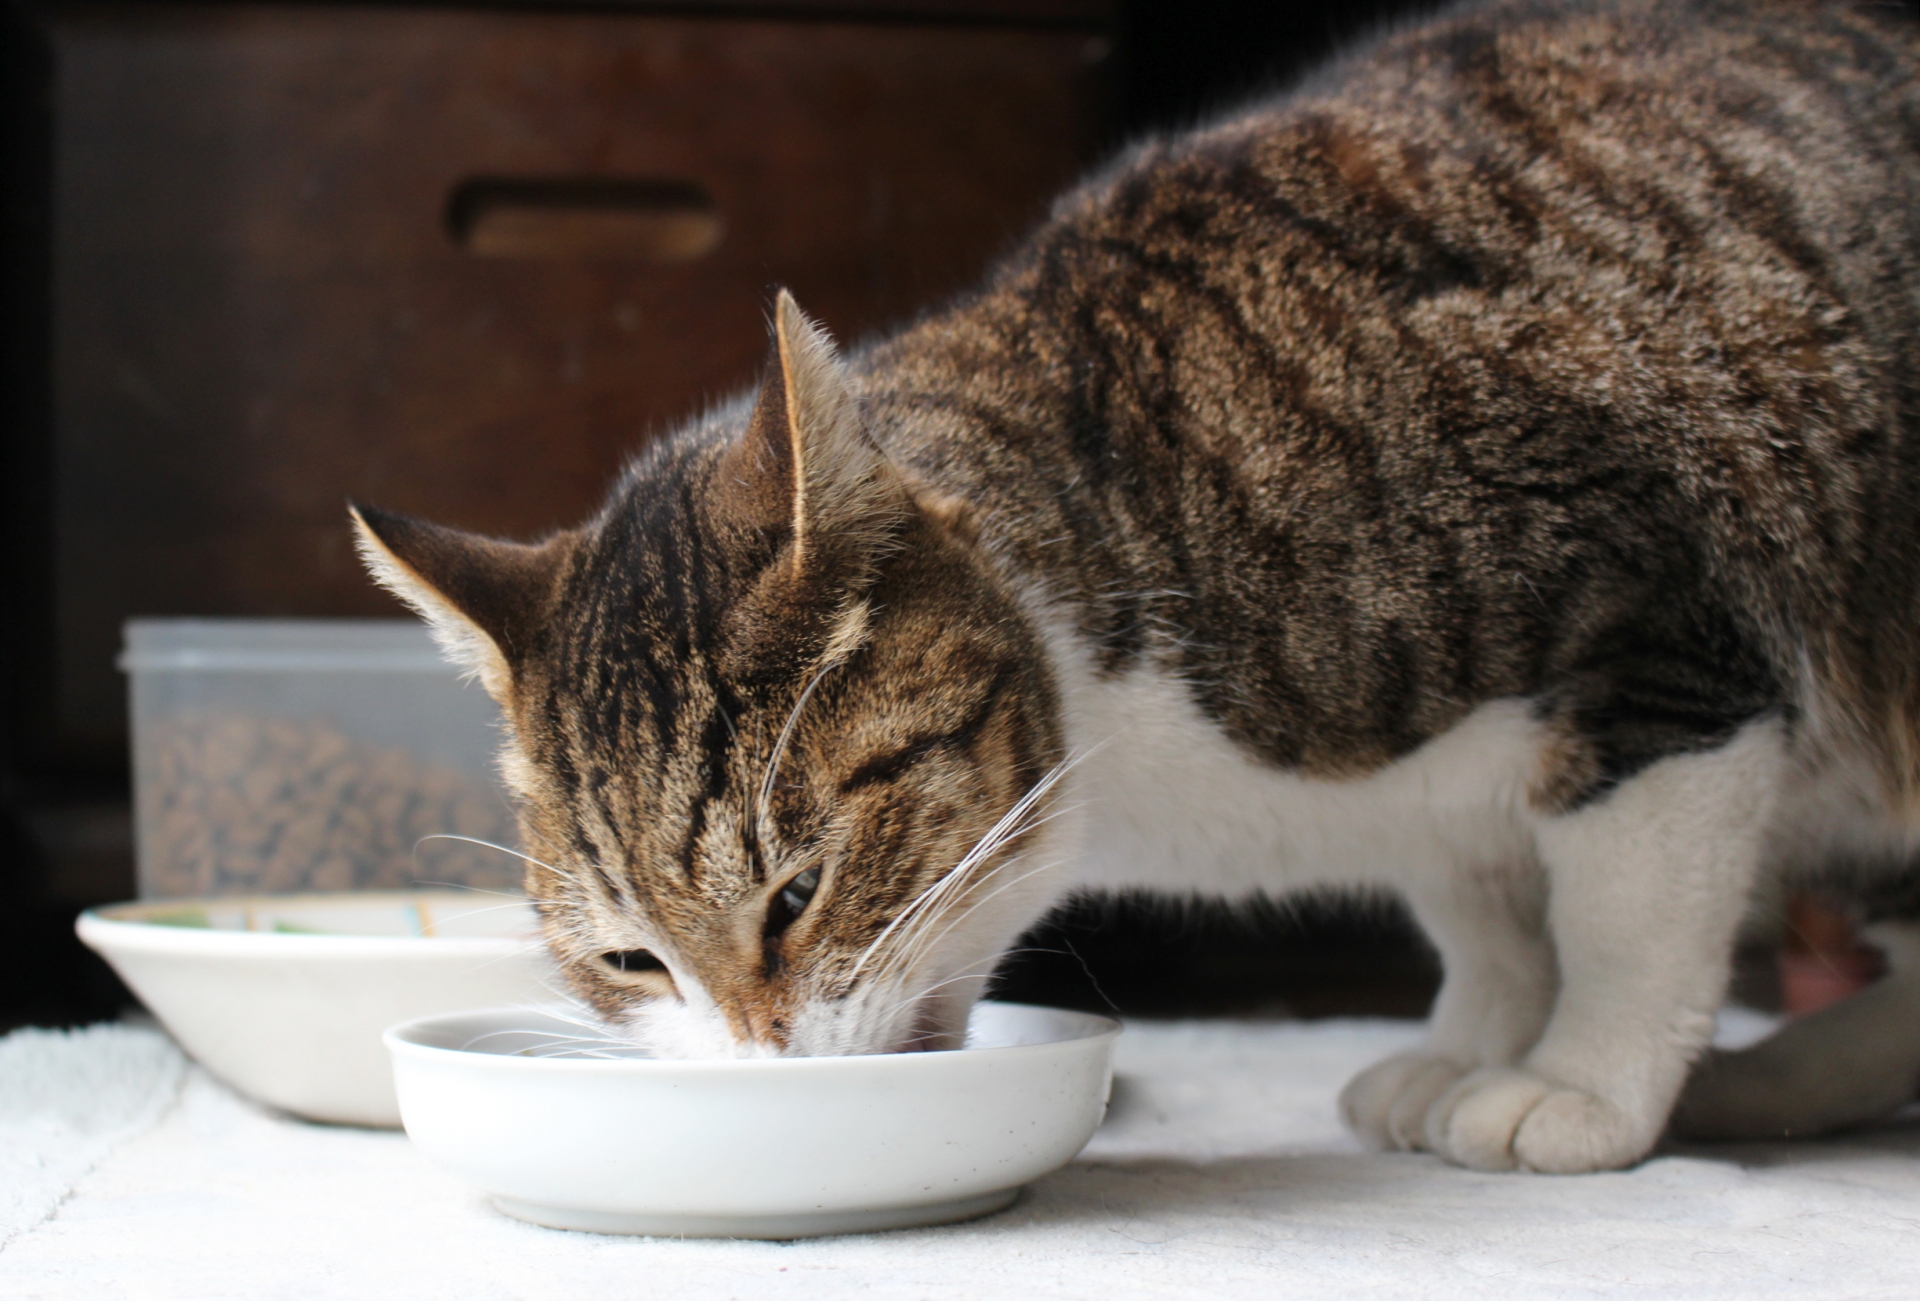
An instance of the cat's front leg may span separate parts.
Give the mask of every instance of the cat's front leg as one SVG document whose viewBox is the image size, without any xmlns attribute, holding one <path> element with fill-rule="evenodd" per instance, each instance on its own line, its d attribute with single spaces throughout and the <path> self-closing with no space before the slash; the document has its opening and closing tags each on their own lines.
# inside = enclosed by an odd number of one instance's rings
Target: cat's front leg
<svg viewBox="0 0 1920 1301">
<path fill-rule="evenodd" d="M 1462 1077 L 1480 1067 L 1513 1064 L 1535 1043 L 1552 1006 L 1556 983 L 1554 959 L 1545 930 L 1544 906 L 1537 870 L 1509 865 L 1498 870 L 1436 870 L 1436 876 L 1416 879 L 1407 890 L 1410 907 L 1442 959 L 1443 983 L 1431 1014 L 1426 1040 L 1419 1049 L 1389 1057 L 1357 1075 L 1340 1094 L 1342 1119 L 1359 1138 L 1378 1149 L 1425 1147 L 1425 1118 L 1432 1104 Z"/>
<path fill-rule="evenodd" d="M 1783 730 L 1776 720 L 1746 725 L 1734 740 L 1712 752 L 1672 756 L 1653 763 L 1597 801 L 1562 816 L 1541 818 L 1535 834 L 1550 889 L 1548 918 L 1562 982 L 1545 1033 L 1517 1067 L 1481 1069 L 1460 1079 L 1427 1112 L 1427 1141 L 1435 1151 L 1467 1167 L 1569 1173 L 1621 1167 L 1641 1158 L 1657 1140 L 1694 1057 L 1707 1045 L 1726 985 L 1734 933 L 1756 871 L 1764 830 L 1785 765 Z"/>
</svg>

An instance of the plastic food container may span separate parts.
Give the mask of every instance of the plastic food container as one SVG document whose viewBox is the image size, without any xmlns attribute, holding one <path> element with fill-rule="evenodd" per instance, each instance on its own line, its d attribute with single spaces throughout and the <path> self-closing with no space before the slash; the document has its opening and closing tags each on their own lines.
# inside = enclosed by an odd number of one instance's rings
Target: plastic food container
<svg viewBox="0 0 1920 1301">
<path fill-rule="evenodd" d="M 169 619 L 129 621 L 120 666 L 130 674 L 139 894 L 146 898 L 428 886 L 517 887 L 523 864 L 509 853 L 431 836 L 448 834 L 513 846 L 516 840 L 511 806 L 493 770 L 499 711 L 483 690 L 441 659 L 424 625 L 412 620 Z"/>
</svg>

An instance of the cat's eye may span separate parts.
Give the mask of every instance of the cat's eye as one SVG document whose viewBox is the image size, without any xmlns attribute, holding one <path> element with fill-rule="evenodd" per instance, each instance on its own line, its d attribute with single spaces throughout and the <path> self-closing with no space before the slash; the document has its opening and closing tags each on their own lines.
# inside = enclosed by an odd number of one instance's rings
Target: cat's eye
<svg viewBox="0 0 1920 1301">
<path fill-rule="evenodd" d="M 765 934 L 770 938 L 778 936 L 805 910 L 817 891 L 820 879 L 819 868 L 809 868 L 789 880 L 776 895 L 770 907 Z"/>
<path fill-rule="evenodd" d="M 796 914 L 803 910 L 811 900 L 818 888 L 820 874 L 818 868 L 811 868 L 799 874 L 782 889 L 780 898 Z"/>
<path fill-rule="evenodd" d="M 604 964 L 620 972 L 632 974 L 648 972 L 666 972 L 665 964 L 652 953 L 643 949 L 613 951 L 602 954 L 601 959 Z"/>
</svg>

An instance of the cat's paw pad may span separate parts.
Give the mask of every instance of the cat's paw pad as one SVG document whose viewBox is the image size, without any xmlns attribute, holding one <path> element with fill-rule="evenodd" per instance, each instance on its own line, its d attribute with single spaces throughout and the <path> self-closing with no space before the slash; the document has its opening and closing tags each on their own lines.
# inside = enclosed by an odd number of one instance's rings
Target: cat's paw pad
<svg viewBox="0 0 1920 1301">
<path fill-rule="evenodd" d="M 1411 1052 L 1389 1057 L 1355 1076 L 1342 1091 L 1338 1105 L 1343 1121 L 1361 1140 L 1377 1150 L 1414 1149 L 1425 1146 L 1425 1118 L 1432 1104 L 1464 1074 L 1466 1069 L 1450 1059 L 1429 1053 Z"/>
<path fill-rule="evenodd" d="M 1481 1170 L 1521 1169 L 1545 1173 L 1578 1173 L 1617 1168 L 1640 1159 L 1653 1141 L 1623 1110 L 1603 1099 L 1559 1085 L 1520 1069 L 1487 1069 L 1462 1078 L 1435 1103 L 1427 1115 L 1427 1141 L 1430 1148 L 1455 1163 Z"/>
</svg>

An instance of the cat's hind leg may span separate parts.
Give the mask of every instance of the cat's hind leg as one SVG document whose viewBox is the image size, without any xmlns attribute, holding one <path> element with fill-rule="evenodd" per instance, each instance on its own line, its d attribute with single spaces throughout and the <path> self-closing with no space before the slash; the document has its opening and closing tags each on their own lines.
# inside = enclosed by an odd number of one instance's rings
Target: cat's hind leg
<svg viewBox="0 0 1920 1301">
<path fill-rule="evenodd" d="M 1768 1038 L 1742 1051 L 1708 1054 L 1693 1071 L 1675 1109 L 1670 1129 L 1677 1137 L 1710 1140 L 1755 1139 L 1815 1135 L 1880 1118 L 1920 1096 L 1920 922 L 1898 922 L 1873 927 L 1867 934 L 1887 955 L 1889 974 L 1869 988 L 1818 1012 L 1794 1020 Z"/>
<path fill-rule="evenodd" d="M 1513 1064 L 1534 1044 L 1553 1004 L 1556 980 L 1537 872 L 1509 865 L 1498 871 L 1457 871 L 1437 880 L 1419 882 L 1408 890 L 1409 905 L 1442 959 L 1443 980 L 1421 1048 L 1382 1060 L 1353 1078 L 1340 1095 L 1341 1118 L 1358 1137 L 1377 1149 L 1425 1147 L 1425 1116 L 1432 1103 L 1464 1075 L 1481 1066 Z"/>
<path fill-rule="evenodd" d="M 1693 1059 L 1707 1046 L 1727 982 L 1734 935 L 1758 867 L 1764 834 L 1786 766 L 1784 727 L 1771 717 L 1745 725 L 1732 740 L 1710 752 L 1674 754 L 1648 765 L 1597 800 L 1562 815 L 1540 817 L 1534 831 L 1549 890 L 1548 918 L 1561 984 L 1545 1032 L 1518 1066 L 1485 1068 L 1463 1077 L 1430 1106 L 1425 1120 L 1429 1146 L 1455 1162 L 1476 1168 L 1571 1173 L 1619 1167 L 1642 1158 L 1661 1133 Z"/>
</svg>

